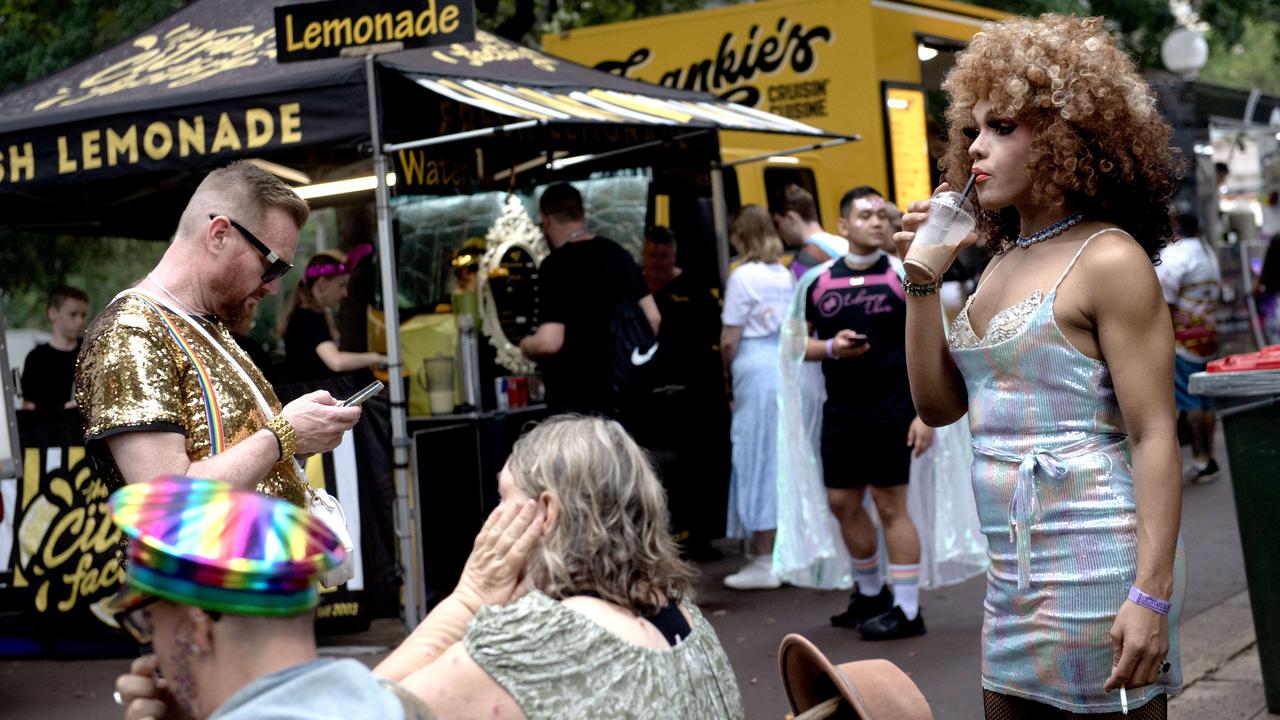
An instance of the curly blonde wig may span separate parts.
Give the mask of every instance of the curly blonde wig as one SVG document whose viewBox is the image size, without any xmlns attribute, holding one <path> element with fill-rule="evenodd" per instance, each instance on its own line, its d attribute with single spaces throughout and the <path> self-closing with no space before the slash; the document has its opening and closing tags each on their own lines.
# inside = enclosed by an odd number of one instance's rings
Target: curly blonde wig
<svg viewBox="0 0 1280 720">
<path fill-rule="evenodd" d="M 949 130 L 948 148 L 939 165 L 953 188 L 964 185 L 973 162 L 969 155 L 970 138 L 966 135 L 974 126 L 972 110 L 977 101 L 990 101 L 996 114 L 1030 124 L 1034 134 L 1028 160 L 1033 202 L 1082 211 L 1088 220 L 1111 222 L 1130 232 L 1152 258 L 1175 236 L 1169 205 L 1183 164 L 1170 147 L 1172 129 L 1156 110 L 1153 93 L 1128 56 L 1116 46 L 1103 27 L 1103 19 L 1046 14 L 1037 19 L 1015 18 L 984 26 L 957 60 L 942 85 L 951 102 L 946 112 Z M 1004 252 L 1019 233 L 1018 214 L 1013 208 L 979 211 L 979 231 L 993 252 Z"/>
<path fill-rule="evenodd" d="M 526 575 L 532 586 L 555 599 L 588 593 L 631 610 L 642 617 L 653 616 L 669 602 L 691 597 L 691 582 L 697 572 L 679 557 L 675 542 L 671 539 L 665 493 L 645 453 L 616 421 L 593 417 L 558 415 L 543 422 L 517 440 L 507 464 L 517 487 L 533 498 L 548 490 L 559 499 L 559 519 L 527 563 Z"/>
</svg>

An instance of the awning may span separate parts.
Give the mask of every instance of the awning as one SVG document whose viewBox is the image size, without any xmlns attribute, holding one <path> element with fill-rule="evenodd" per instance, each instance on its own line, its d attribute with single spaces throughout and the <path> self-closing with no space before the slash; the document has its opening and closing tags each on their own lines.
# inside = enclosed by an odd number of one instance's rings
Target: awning
<svg viewBox="0 0 1280 720">
<path fill-rule="evenodd" d="M 562 121 L 705 127 L 750 131 L 825 136 L 825 131 L 810 125 L 734 103 L 700 98 L 672 99 L 638 93 L 596 88 L 572 90 L 555 90 L 488 81 L 422 76 L 412 77 L 419 85 L 439 95 L 504 116 L 548 122 Z"/>
</svg>

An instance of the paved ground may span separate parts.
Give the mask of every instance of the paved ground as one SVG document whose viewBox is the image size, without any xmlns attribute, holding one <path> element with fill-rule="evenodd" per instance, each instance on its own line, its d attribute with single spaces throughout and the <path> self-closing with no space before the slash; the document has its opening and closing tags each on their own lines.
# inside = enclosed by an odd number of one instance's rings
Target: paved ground
<svg viewBox="0 0 1280 720">
<path fill-rule="evenodd" d="M 836 662 L 883 656 L 903 667 L 920 686 L 939 720 L 978 720 L 982 716 L 979 688 L 979 639 L 983 580 L 978 578 L 954 587 L 923 592 L 922 602 L 929 631 L 924 637 L 891 643 L 862 643 L 853 633 L 829 627 L 828 616 L 841 609 L 847 597 L 840 593 L 787 588 L 773 592 L 737 593 L 720 588 L 720 578 L 736 569 L 742 558 L 734 556 L 702 566 L 703 586 L 699 601 L 719 633 L 737 673 L 749 720 L 779 720 L 788 709 L 778 676 L 775 649 L 788 631 L 806 634 Z M 1225 476 L 1217 484 L 1185 488 L 1183 534 L 1187 550 L 1189 584 L 1183 622 L 1184 670 L 1188 684 L 1187 691 L 1170 705 L 1172 719 L 1233 718 L 1252 720 L 1269 717 L 1265 712 L 1251 617 L 1249 613 L 1230 482 Z M 68 661 L 0 661 L 0 715 L 10 720 L 48 720 L 119 717 L 109 697 L 114 677 L 124 666 L 124 660 Z M 351 654 L 372 665 L 400 635 L 397 622 L 380 620 L 370 633 L 329 640 L 331 652 Z"/>
</svg>

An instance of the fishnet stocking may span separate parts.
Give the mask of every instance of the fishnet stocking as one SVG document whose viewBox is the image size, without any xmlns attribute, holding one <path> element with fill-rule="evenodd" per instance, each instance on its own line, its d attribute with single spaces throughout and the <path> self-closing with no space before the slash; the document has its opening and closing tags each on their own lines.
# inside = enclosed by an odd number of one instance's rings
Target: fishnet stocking
<svg viewBox="0 0 1280 720">
<path fill-rule="evenodd" d="M 990 691 L 983 689 L 983 699 L 985 720 L 1167 720 L 1167 695 L 1160 694 L 1141 707 L 1131 707 L 1127 716 L 1119 712 L 1096 714 L 1086 714 L 1072 713 L 1038 702 Z"/>
</svg>

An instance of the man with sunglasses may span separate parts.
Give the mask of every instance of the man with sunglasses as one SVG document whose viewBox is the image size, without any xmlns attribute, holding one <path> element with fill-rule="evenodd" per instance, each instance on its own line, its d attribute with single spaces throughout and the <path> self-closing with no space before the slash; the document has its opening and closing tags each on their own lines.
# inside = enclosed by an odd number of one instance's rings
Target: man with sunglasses
<svg viewBox="0 0 1280 720">
<path fill-rule="evenodd" d="M 76 395 L 84 416 L 86 443 L 109 489 L 161 475 L 193 475 L 216 478 L 305 506 L 307 481 L 297 471 L 293 457 L 331 450 L 360 417 L 359 407 L 343 408 L 324 390 L 306 395 L 282 407 L 270 385 L 227 330 L 250 313 L 263 297 L 280 291 L 280 277 L 288 271 L 310 208 L 288 185 L 250 163 L 238 162 L 211 172 L 200 184 L 182 214 L 174 238 L 158 265 L 135 287 L 125 291 L 97 317 L 85 335 L 77 372 Z M 271 418 L 260 409 L 268 404 Z"/>
<path fill-rule="evenodd" d="M 421 720 L 432 717 L 428 708 L 395 684 L 375 677 L 367 667 L 352 659 L 318 658 L 312 612 L 318 600 L 317 576 L 342 561 L 344 549 L 329 528 L 301 508 L 213 480 L 165 477 L 125 487 L 107 501 L 112 519 L 130 540 L 126 587 L 106 604 L 120 625 L 151 652 L 133 661 L 129 672 L 117 678 L 114 696 L 128 720 L 147 717 L 231 720 L 286 717 L 343 720 L 369 718 Z"/>
</svg>

